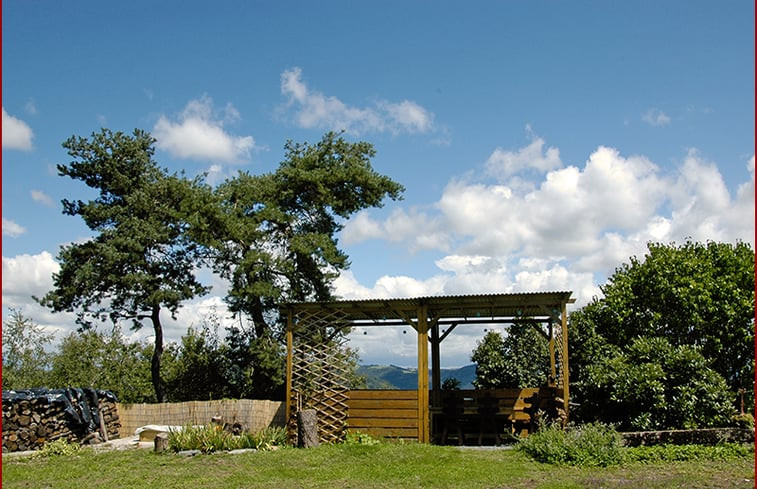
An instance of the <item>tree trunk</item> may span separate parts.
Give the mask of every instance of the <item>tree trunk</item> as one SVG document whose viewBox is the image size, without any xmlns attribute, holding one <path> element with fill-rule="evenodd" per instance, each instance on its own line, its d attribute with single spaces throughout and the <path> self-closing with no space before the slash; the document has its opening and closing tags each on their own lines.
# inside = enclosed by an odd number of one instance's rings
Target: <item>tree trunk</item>
<svg viewBox="0 0 757 489">
<path fill-rule="evenodd" d="M 152 310 L 151 317 L 155 335 L 154 350 L 151 363 L 151 369 L 152 381 L 158 403 L 163 403 L 167 401 L 164 384 L 163 384 L 160 373 L 161 365 L 161 359 L 163 351 L 163 336 L 162 327 L 159 316 L 161 306 L 155 305 Z"/>
<path fill-rule="evenodd" d="M 306 409 L 299 411 L 297 414 L 298 432 L 298 446 L 301 448 L 309 448 L 319 446 L 319 439 L 317 427 L 317 413 L 315 409 Z"/>
</svg>

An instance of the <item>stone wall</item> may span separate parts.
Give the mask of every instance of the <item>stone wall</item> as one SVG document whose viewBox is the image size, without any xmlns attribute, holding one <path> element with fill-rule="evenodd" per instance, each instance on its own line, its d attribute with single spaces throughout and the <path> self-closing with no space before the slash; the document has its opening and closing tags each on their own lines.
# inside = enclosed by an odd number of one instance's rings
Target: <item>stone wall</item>
<svg viewBox="0 0 757 489">
<path fill-rule="evenodd" d="M 625 445 L 630 446 L 669 444 L 680 445 L 687 444 L 710 445 L 715 445 L 722 442 L 754 443 L 755 433 L 753 429 L 731 428 L 714 428 L 710 429 L 684 430 L 651 431 L 643 432 L 629 432 L 621 434 Z"/>
</svg>

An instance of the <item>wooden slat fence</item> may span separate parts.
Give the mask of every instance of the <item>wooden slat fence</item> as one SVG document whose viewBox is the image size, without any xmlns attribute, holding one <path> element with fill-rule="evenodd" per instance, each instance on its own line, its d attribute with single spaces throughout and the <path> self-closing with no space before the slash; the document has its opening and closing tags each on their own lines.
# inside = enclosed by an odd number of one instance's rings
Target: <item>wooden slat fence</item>
<svg viewBox="0 0 757 489">
<path fill-rule="evenodd" d="M 417 440 L 418 434 L 418 391 L 400 390 L 352 390 L 349 394 L 347 423 L 348 431 L 365 433 L 380 438 L 386 438 L 410 440 Z"/>
</svg>

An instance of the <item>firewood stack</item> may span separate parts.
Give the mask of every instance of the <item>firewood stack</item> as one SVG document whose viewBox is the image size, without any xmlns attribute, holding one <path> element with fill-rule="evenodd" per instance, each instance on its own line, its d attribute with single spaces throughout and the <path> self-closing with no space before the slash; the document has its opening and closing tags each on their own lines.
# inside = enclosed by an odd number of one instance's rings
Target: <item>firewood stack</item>
<svg viewBox="0 0 757 489">
<path fill-rule="evenodd" d="M 108 391 L 89 389 L 42 389 L 34 389 L 19 391 L 2 391 L 2 451 L 8 452 L 40 449 L 45 443 L 62 438 L 72 443 L 89 444 L 100 443 L 109 439 L 118 438 L 120 425 L 115 396 Z"/>
</svg>

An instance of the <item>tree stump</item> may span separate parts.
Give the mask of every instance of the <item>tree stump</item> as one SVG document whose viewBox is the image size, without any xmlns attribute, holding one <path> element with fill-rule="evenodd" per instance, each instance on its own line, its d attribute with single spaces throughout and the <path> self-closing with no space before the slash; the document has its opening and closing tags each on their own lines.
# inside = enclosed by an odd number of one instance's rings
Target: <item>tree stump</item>
<svg viewBox="0 0 757 489">
<path fill-rule="evenodd" d="M 167 450 L 169 442 L 169 437 L 167 433 L 157 433 L 154 439 L 154 452 L 162 452 Z"/>
<path fill-rule="evenodd" d="M 317 412 L 313 409 L 300 410 L 297 415 L 298 433 L 298 447 L 303 448 L 307 448 L 314 447 L 319 445 L 319 439 L 317 425 Z"/>
</svg>

